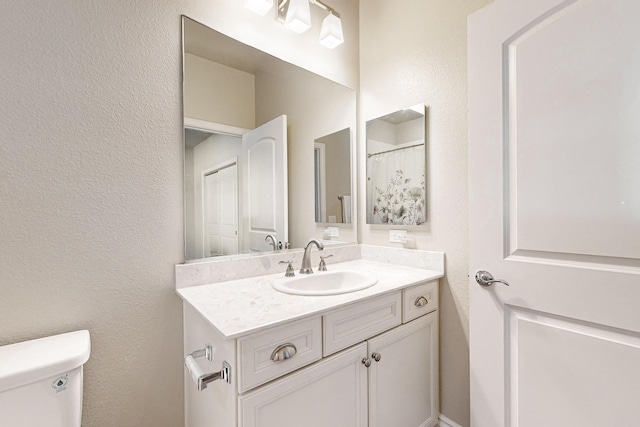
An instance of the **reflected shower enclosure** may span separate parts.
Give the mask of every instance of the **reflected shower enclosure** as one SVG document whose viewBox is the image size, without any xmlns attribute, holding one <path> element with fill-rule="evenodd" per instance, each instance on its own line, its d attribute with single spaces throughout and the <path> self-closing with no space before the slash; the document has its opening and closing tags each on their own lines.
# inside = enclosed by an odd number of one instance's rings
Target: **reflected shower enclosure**
<svg viewBox="0 0 640 427">
<path fill-rule="evenodd" d="M 404 109 L 366 122 L 367 170 L 367 224 L 406 225 L 424 225 L 426 220 L 426 206 L 425 167 L 426 161 L 425 138 L 425 106 L 421 104 L 410 108 Z"/>
</svg>

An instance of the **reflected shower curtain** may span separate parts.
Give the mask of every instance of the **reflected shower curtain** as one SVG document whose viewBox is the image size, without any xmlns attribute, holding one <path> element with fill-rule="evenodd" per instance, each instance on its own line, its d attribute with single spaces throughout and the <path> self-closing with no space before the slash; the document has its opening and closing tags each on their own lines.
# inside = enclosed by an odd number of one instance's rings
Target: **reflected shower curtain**
<svg viewBox="0 0 640 427">
<path fill-rule="evenodd" d="M 425 200 L 425 159 L 424 144 L 423 146 L 402 149 L 386 153 L 375 154 L 368 158 L 367 195 L 367 223 L 374 224 L 418 225 L 424 224 L 426 211 Z"/>
</svg>

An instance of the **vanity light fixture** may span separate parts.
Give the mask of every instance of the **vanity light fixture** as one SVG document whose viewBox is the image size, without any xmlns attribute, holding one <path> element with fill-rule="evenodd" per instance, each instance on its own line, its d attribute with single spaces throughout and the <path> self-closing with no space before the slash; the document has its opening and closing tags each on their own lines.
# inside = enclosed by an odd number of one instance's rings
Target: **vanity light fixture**
<svg viewBox="0 0 640 427">
<path fill-rule="evenodd" d="M 340 18 L 334 14 L 333 10 L 329 10 L 329 14 L 324 18 L 321 28 L 319 42 L 326 47 L 332 49 L 344 42 L 342 27 Z"/>
<path fill-rule="evenodd" d="M 311 27 L 311 19 L 309 1 L 307 0 L 288 0 L 289 4 L 284 23 L 285 27 L 294 32 L 299 33 L 303 33 Z"/>
<path fill-rule="evenodd" d="M 311 17 L 310 4 L 315 5 L 328 12 L 328 15 L 324 18 L 320 32 L 319 42 L 324 46 L 332 49 L 344 42 L 342 27 L 340 16 L 335 10 L 319 0 L 277 0 L 276 18 L 287 28 L 297 33 L 303 33 L 311 27 Z M 245 0 L 245 8 L 249 9 L 263 16 L 270 10 L 273 4 L 273 0 Z"/>
<path fill-rule="evenodd" d="M 273 6 L 273 0 L 245 0 L 245 8 L 246 8 L 261 16 L 265 16 L 269 12 Z"/>
</svg>

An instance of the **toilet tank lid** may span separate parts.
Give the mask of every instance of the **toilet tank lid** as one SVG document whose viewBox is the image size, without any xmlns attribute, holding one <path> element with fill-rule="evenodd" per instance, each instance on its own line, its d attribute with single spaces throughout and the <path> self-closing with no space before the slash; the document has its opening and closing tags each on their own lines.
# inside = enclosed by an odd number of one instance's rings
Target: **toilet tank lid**
<svg viewBox="0 0 640 427">
<path fill-rule="evenodd" d="M 81 366 L 88 360 L 90 353 L 90 336 L 88 330 L 81 330 L 3 346 L 0 347 L 0 393 L 18 387 L 29 384 L 70 371 Z"/>
</svg>

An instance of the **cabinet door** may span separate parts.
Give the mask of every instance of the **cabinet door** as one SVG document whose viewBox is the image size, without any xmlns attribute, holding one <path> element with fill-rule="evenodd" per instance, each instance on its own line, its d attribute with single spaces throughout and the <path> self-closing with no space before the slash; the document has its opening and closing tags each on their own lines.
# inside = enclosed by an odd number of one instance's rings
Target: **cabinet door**
<svg viewBox="0 0 640 427">
<path fill-rule="evenodd" d="M 438 312 L 436 311 L 381 335 L 369 341 L 368 356 L 373 360 L 369 372 L 370 387 L 369 392 L 369 427 L 429 427 L 437 425 L 438 416 Z M 380 360 L 376 363 L 374 353 L 380 354 Z"/>
<path fill-rule="evenodd" d="M 367 427 L 367 370 L 361 361 L 366 357 L 367 346 L 365 342 L 350 349 L 323 360 L 239 397 L 239 427 L 301 426 L 308 427 Z"/>
</svg>

